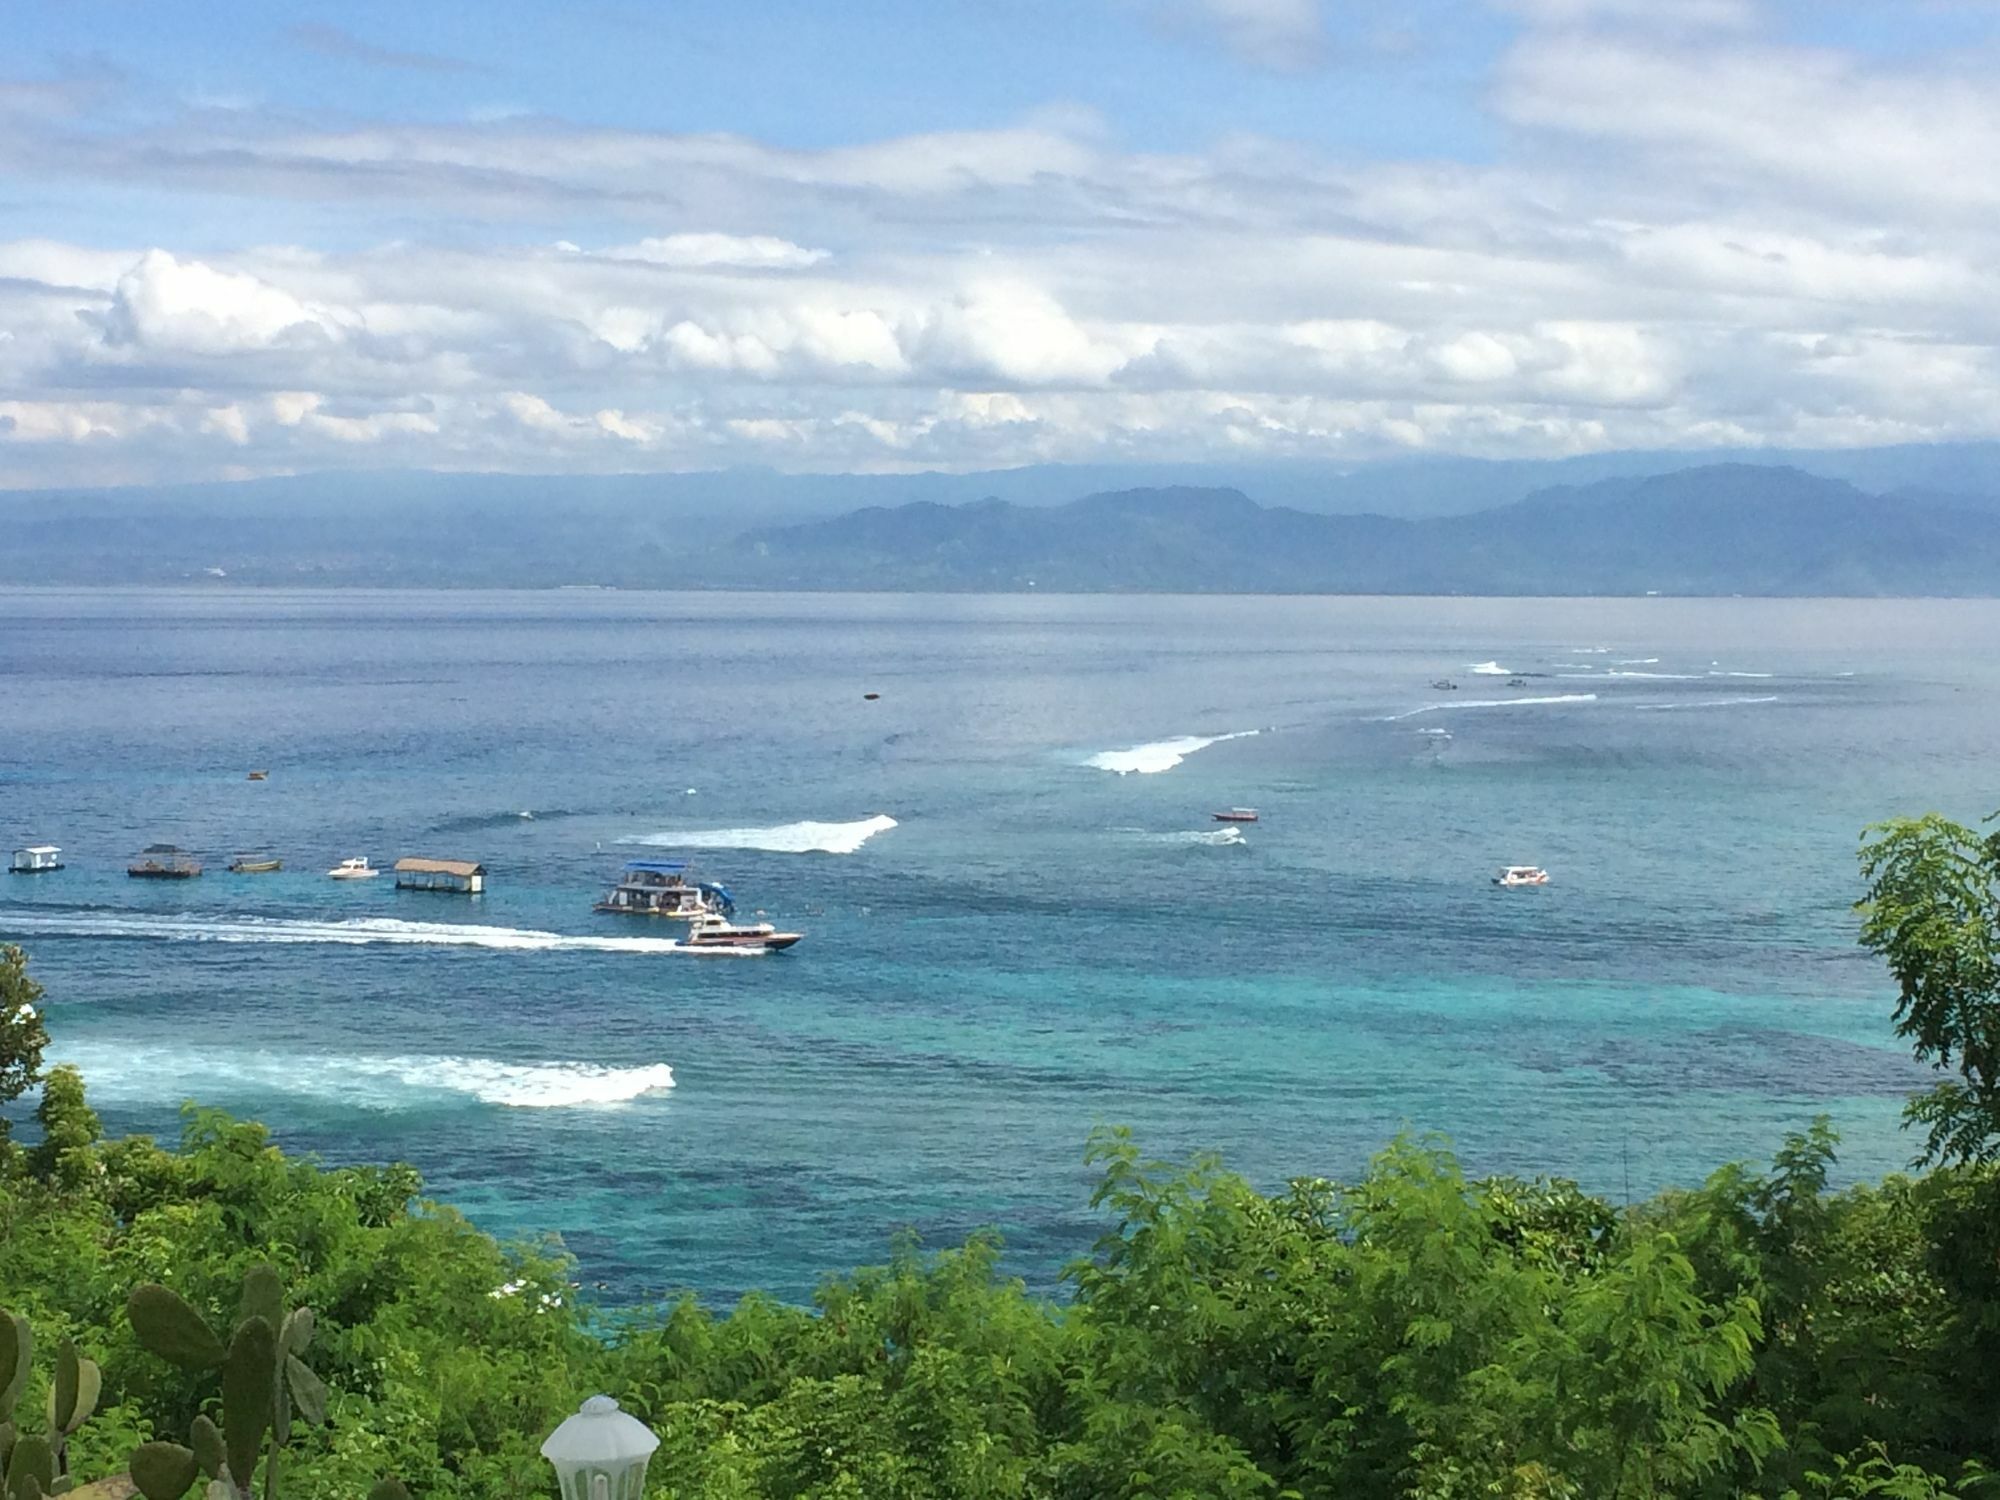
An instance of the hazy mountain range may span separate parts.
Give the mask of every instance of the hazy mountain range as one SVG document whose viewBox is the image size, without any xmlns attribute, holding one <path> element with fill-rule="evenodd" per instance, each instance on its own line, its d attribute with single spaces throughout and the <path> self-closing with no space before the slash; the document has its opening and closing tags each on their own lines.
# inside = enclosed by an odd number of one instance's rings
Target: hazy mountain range
<svg viewBox="0 0 2000 1500">
<path fill-rule="evenodd" d="M 1305 465 L 1246 470 L 1239 485 L 1197 484 L 1209 471 L 1135 466 L 1031 469 L 984 475 L 788 476 L 768 473 L 587 477 L 427 474 L 319 476 L 139 490 L 0 493 L 0 583 L 170 583 L 194 579 L 261 584 L 683 587 L 1597 594 L 2000 594 L 2000 444 L 1805 455 L 1818 469 L 1843 468 L 1858 480 L 1795 466 L 1736 462 L 1659 470 L 1663 455 L 1615 454 L 1551 463 L 1436 460 L 1339 474 Z M 1124 484 L 1083 494 L 1084 480 L 1175 479 L 1180 482 Z"/>
</svg>

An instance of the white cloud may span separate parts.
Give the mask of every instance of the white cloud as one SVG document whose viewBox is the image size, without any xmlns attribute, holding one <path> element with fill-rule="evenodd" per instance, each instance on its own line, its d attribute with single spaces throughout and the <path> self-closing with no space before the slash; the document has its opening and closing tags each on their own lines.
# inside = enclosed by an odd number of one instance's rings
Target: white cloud
<svg viewBox="0 0 2000 1500">
<path fill-rule="evenodd" d="M 1350 459 L 1401 450 L 1519 453 L 1726 443 L 1841 443 L 2000 435 L 1999 95 L 1980 79 L 1777 45 L 1766 32 L 1663 36 L 1611 3 L 1513 0 L 1525 20 L 1493 81 L 1491 103 L 1506 125 L 1493 163 L 1367 162 L 1246 136 L 1173 155 L 1125 148 L 1091 116 L 1050 111 L 993 130 L 925 133 L 805 151 L 739 137 L 600 130 L 518 118 L 482 125 L 314 126 L 260 116 L 176 118 L 127 141 L 112 124 L 75 137 L 47 118 L 0 126 L 0 160 L 115 186 L 145 168 L 150 189 L 296 197 L 353 225 L 339 247 L 247 243 L 80 245 L 47 235 L 0 244 L 0 483 L 104 481 L 369 464 L 562 470 L 766 462 L 801 468 L 969 468 L 1049 459 L 1200 458 L 1229 453 Z M 1315 6 L 1230 9 L 1242 36 L 1263 24 L 1320 28 Z M 466 233 L 413 233 L 403 216 L 412 202 L 437 203 Z M 1730 6 L 1681 9 L 1720 28 Z"/>
<path fill-rule="evenodd" d="M 1315 66 L 1322 60 L 1325 42 L 1325 23 L 1320 0 L 1150 0 L 1151 13 L 1162 24 L 1199 35 L 1217 37 L 1232 52 L 1251 65 L 1279 72 L 1295 72 Z"/>
</svg>

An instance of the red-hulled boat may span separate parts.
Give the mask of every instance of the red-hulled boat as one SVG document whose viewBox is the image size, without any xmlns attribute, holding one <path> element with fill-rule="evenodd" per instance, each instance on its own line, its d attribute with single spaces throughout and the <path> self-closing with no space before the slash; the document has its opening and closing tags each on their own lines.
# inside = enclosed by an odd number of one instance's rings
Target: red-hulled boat
<svg viewBox="0 0 2000 1500">
<path fill-rule="evenodd" d="M 1233 808 L 1228 810 L 1214 812 L 1211 816 L 1214 821 L 1222 823 L 1255 823 L 1259 821 L 1259 813 L 1253 808 Z"/>
</svg>

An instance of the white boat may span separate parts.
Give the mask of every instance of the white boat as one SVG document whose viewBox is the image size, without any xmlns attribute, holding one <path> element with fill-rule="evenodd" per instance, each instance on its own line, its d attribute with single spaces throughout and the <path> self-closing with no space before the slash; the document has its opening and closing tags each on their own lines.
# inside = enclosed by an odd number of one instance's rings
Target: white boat
<svg viewBox="0 0 2000 1500">
<path fill-rule="evenodd" d="M 62 870 L 61 848 L 53 845 L 39 845 L 20 848 L 14 852 L 9 868 L 12 873 L 23 874 L 47 873 Z"/>
<path fill-rule="evenodd" d="M 381 871 L 370 866 L 368 859 L 363 857 L 345 859 L 336 867 L 328 872 L 330 878 L 342 880 L 352 880 L 374 878 L 380 875 Z"/>
<path fill-rule="evenodd" d="M 720 916 L 712 915 L 693 918 L 685 946 L 693 948 L 731 948 L 770 952 L 781 951 L 799 942 L 803 935 L 798 933 L 779 932 L 771 923 L 735 924 Z"/>
<path fill-rule="evenodd" d="M 1535 866 L 1508 866 L 1493 877 L 1493 884 L 1505 888 L 1542 886 L 1549 883 L 1550 877 L 1546 870 Z"/>
</svg>

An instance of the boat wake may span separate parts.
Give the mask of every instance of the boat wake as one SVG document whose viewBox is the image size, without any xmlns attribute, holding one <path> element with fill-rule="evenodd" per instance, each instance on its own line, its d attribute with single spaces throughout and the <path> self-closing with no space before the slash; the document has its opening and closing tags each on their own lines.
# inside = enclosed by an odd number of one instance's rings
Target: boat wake
<svg viewBox="0 0 2000 1500">
<path fill-rule="evenodd" d="M 1261 732 L 1253 729 L 1212 736 L 1185 736 L 1143 744 L 1126 749 L 1105 751 L 1089 756 L 1082 764 L 1121 775 L 1163 773 L 1181 764 L 1186 757 L 1210 746 L 1227 741 L 1255 736 Z"/>
<path fill-rule="evenodd" d="M 105 911 L 33 911 L 18 909 L 0 912 L 0 928 L 10 933 L 71 937 L 238 944 L 369 946 L 376 945 L 457 947 L 509 951 L 571 951 L 644 954 L 729 952 L 734 950 L 694 950 L 667 937 L 571 935 L 494 926 L 417 922 L 387 918 L 328 920 L 240 916 L 175 915 Z M 761 950 L 739 950 L 754 955 Z"/>
<path fill-rule="evenodd" d="M 1498 709 L 1545 705 L 1558 705 L 1595 702 L 1598 695 L 1594 693 L 1574 693 L 1544 696 L 1511 698 L 1498 700 L 1476 700 L 1452 701 L 1429 704 L 1400 713 L 1384 716 L 1379 722 L 1395 722 L 1431 713 L 1469 709 Z"/>
<path fill-rule="evenodd" d="M 579 1108 L 616 1106 L 675 1088 L 672 1068 L 664 1063 L 619 1067 L 577 1062 L 514 1063 L 460 1056 L 304 1056 L 263 1052 L 200 1053 L 173 1047 L 156 1049 L 124 1041 L 73 1045 L 62 1049 L 62 1061 L 75 1063 L 90 1077 L 93 1096 L 121 1102 L 155 1102 L 186 1088 L 181 1080 L 200 1075 L 207 1095 L 221 1100 L 273 1093 L 314 1098 L 377 1111 L 400 1111 L 469 1100 L 507 1108 Z"/>
<path fill-rule="evenodd" d="M 1186 847 L 1247 847 L 1250 842 L 1239 827 L 1226 827 L 1221 829 L 1152 833 L 1141 835 L 1149 843 Z"/>
<path fill-rule="evenodd" d="M 804 821 L 769 827 L 753 827 L 712 830 L 666 830 L 653 834 L 629 836 L 618 841 L 622 844 L 688 849 L 741 849 L 785 853 L 853 854 L 876 835 L 898 826 L 897 819 L 883 814 L 851 822 Z"/>
</svg>

